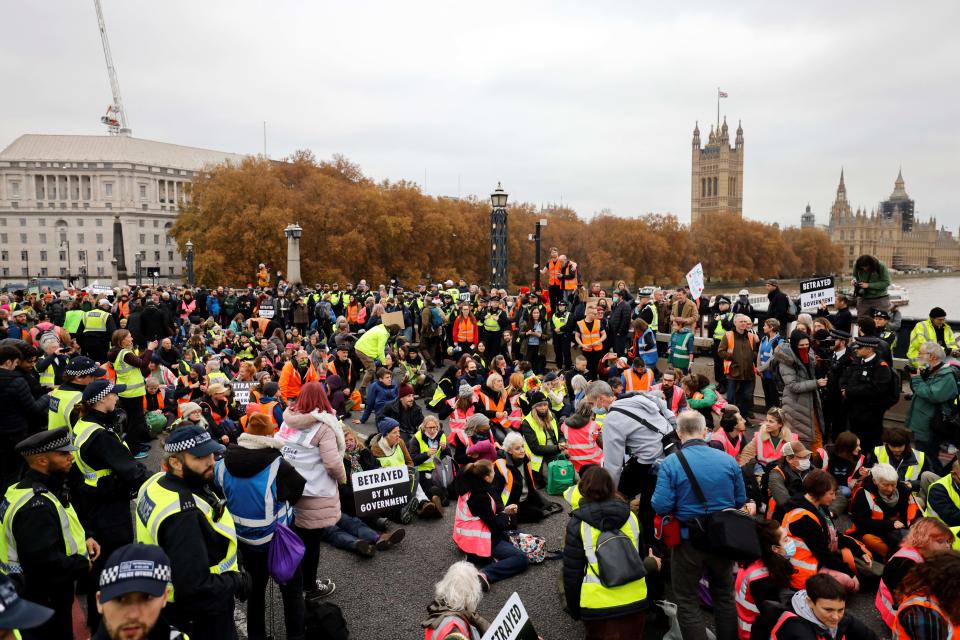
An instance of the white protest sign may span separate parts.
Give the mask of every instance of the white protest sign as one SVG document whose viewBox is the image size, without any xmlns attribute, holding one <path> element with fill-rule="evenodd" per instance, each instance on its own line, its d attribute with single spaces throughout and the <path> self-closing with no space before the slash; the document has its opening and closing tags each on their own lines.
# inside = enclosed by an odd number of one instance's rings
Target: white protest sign
<svg viewBox="0 0 960 640">
<path fill-rule="evenodd" d="M 354 472 L 351 477 L 357 517 L 364 517 L 401 507 L 406 504 L 410 497 L 410 479 L 407 465 L 399 465 L 359 472 Z"/>
<path fill-rule="evenodd" d="M 275 311 L 274 304 L 272 300 L 265 300 L 259 304 L 258 309 L 258 316 L 262 318 L 269 319 L 273 319 L 275 316 Z"/>
<path fill-rule="evenodd" d="M 514 592 L 500 611 L 481 640 L 538 640 L 537 634 L 522 603 L 518 594 Z"/>
<path fill-rule="evenodd" d="M 248 404 L 250 397 L 250 392 L 255 383 L 247 381 L 232 381 L 231 384 L 234 394 L 234 400 L 239 407 L 244 408 L 246 404 Z"/>
<path fill-rule="evenodd" d="M 829 305 L 835 303 L 836 293 L 834 278 L 830 276 L 802 281 L 800 284 L 800 306 L 804 309 L 816 308 L 821 302 Z"/>
<path fill-rule="evenodd" d="M 704 273 L 702 263 L 697 263 L 686 275 L 686 280 L 690 290 L 690 295 L 693 300 L 698 300 L 704 289 Z"/>
</svg>

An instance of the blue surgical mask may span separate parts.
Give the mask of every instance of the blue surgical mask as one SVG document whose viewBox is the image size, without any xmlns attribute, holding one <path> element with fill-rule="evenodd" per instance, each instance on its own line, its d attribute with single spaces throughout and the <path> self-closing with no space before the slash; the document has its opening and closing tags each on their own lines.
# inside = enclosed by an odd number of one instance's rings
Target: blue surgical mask
<svg viewBox="0 0 960 640">
<path fill-rule="evenodd" d="M 783 547 L 785 556 L 789 559 L 789 558 L 793 558 L 796 552 L 796 544 L 793 538 L 788 538 Z"/>
</svg>

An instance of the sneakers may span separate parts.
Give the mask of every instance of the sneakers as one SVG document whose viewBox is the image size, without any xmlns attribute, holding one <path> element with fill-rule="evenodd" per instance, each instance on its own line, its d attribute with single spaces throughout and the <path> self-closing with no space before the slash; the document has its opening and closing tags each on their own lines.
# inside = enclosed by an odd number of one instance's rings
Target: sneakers
<svg viewBox="0 0 960 640">
<path fill-rule="evenodd" d="M 382 532 L 387 532 L 390 528 L 390 524 L 388 518 L 378 517 L 371 523 L 371 527 Z"/>
<path fill-rule="evenodd" d="M 371 558 L 376 554 L 377 547 L 362 539 L 358 539 L 355 544 L 355 551 L 361 556 Z"/>
<path fill-rule="evenodd" d="M 375 544 L 376 549 L 381 550 L 385 550 L 400 543 L 405 538 L 405 531 L 403 528 L 399 528 L 388 534 L 382 534 Z"/>
<path fill-rule="evenodd" d="M 149 450 L 141 450 L 139 451 L 133 455 L 134 459 L 138 459 L 136 460 L 147 458 L 149 455 Z"/>
<path fill-rule="evenodd" d="M 420 509 L 415 499 L 410 499 L 402 509 L 400 519 L 402 524 L 408 524 L 412 523 L 416 515 L 418 515 Z"/>
<path fill-rule="evenodd" d="M 329 579 L 317 579 L 315 585 L 317 589 L 310 590 L 305 593 L 305 597 L 309 599 L 316 599 L 328 597 L 334 593 L 336 589 L 335 583 Z"/>
</svg>

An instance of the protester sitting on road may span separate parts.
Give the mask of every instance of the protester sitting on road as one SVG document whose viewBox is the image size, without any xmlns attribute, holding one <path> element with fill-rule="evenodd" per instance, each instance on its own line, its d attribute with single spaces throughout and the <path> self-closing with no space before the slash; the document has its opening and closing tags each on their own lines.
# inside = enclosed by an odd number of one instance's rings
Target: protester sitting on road
<svg viewBox="0 0 960 640">
<path fill-rule="evenodd" d="M 385 416 L 395 419 L 400 425 L 401 436 L 405 443 L 409 446 L 414 435 L 418 430 L 424 419 L 424 413 L 416 402 L 413 386 L 407 384 L 403 384 L 398 387 L 398 399 L 392 403 L 385 405 L 378 415 L 379 418 Z M 371 385 L 371 390 L 376 385 Z"/>
<path fill-rule="evenodd" d="M 888 464 L 881 463 L 873 466 L 851 501 L 850 508 L 851 519 L 853 524 L 847 533 L 862 541 L 865 546 L 881 561 L 885 562 L 889 555 L 899 548 L 911 525 L 921 513 L 908 487 L 904 483 L 899 482 L 896 470 Z"/>
<path fill-rule="evenodd" d="M 772 613 L 773 617 L 768 620 L 765 613 L 765 624 L 754 624 L 750 640 L 820 640 L 826 638 L 834 638 L 838 640 L 879 640 L 879 636 L 862 622 L 846 611 L 848 591 L 831 575 L 821 573 L 810 577 L 802 588 L 793 595 L 785 611 L 779 606 Z"/>
<path fill-rule="evenodd" d="M 573 618 L 583 620 L 586 640 L 642 638 L 648 598 L 646 574 L 658 572 L 659 562 L 645 546 L 637 518 L 628 505 L 616 492 L 612 477 L 602 467 L 592 466 L 585 473 L 579 485 L 581 496 L 580 504 L 572 513 L 567 525 L 563 553 L 563 583 L 567 610 Z M 621 584 L 607 586 L 604 582 L 604 567 L 600 555 L 605 552 L 614 554 L 611 558 L 625 574 Z M 617 549 L 622 552 L 601 550 L 600 537 L 612 533 L 627 537 L 628 543 Z"/>
<path fill-rule="evenodd" d="M 719 397 L 715 384 L 711 383 L 704 375 L 695 373 L 687 375 L 680 381 L 688 400 L 688 407 L 703 415 L 707 426 L 712 429 L 714 425 L 714 418 L 713 407 L 717 402 Z"/>
<path fill-rule="evenodd" d="M 179 406 L 182 417 L 176 420 L 171 426 L 171 431 L 181 427 L 193 425 L 198 426 L 209 432 L 208 423 L 204 418 L 201 406 L 197 403 L 193 402 L 185 402 Z"/>
<path fill-rule="evenodd" d="M 376 373 L 376 380 L 367 388 L 363 411 L 359 419 L 353 419 L 355 424 L 365 423 L 372 413 L 379 419 L 383 414 L 384 409 L 389 405 L 397 401 L 399 397 L 399 387 L 393 383 L 393 374 L 391 370 L 385 367 L 380 367 Z"/>
<path fill-rule="evenodd" d="M 925 515 L 938 518 L 951 528 L 960 527 L 960 458 L 955 458 L 949 473 L 939 480 L 930 485 L 927 496 L 926 510 Z"/>
<path fill-rule="evenodd" d="M 901 599 L 892 627 L 894 639 L 947 639 L 955 637 L 960 625 L 960 553 L 953 551 L 934 553 L 923 563 L 916 567 L 906 575 L 897 592 Z"/>
<path fill-rule="evenodd" d="M 487 442 L 492 446 L 496 446 L 490 427 L 489 419 L 484 414 L 473 414 L 466 420 L 463 430 L 452 435 L 453 459 L 460 467 L 476 460 L 477 453 L 472 458 L 469 452 L 470 447 L 482 442 Z"/>
<path fill-rule="evenodd" d="M 420 486 L 427 495 L 440 497 L 444 507 L 447 503 L 446 492 L 438 488 L 433 482 L 433 473 L 439 460 L 451 455 L 446 436 L 443 434 L 439 418 L 434 415 L 428 415 L 422 421 L 417 431 L 409 441 L 408 446 L 408 452 L 419 475 Z"/>
<path fill-rule="evenodd" d="M 577 410 L 571 415 L 567 417 L 561 426 L 561 430 L 567 442 L 569 459 L 574 466 L 575 471 L 580 472 L 585 465 L 591 464 L 602 465 L 603 458 L 601 426 L 594 420 L 593 405 L 588 402 L 582 402 Z"/>
<path fill-rule="evenodd" d="M 767 477 L 768 499 L 766 517 L 780 521 L 786 512 L 786 505 L 793 499 L 803 495 L 803 480 L 811 472 L 811 452 L 805 448 L 800 441 L 785 443 L 782 449 L 782 457 L 772 469 Z"/>
<path fill-rule="evenodd" d="M 869 471 L 865 464 L 865 457 L 861 451 L 859 438 L 853 432 L 845 431 L 837 434 L 833 445 L 827 445 L 815 452 L 811 463 L 816 467 L 828 472 L 837 480 L 838 486 L 837 498 L 830 508 L 833 513 L 846 513 L 849 499 L 860 484 Z"/>
<path fill-rule="evenodd" d="M 427 608 L 428 618 L 420 624 L 425 630 L 424 640 L 472 640 L 486 633 L 490 623 L 478 614 L 477 609 L 484 593 L 476 566 L 463 560 L 450 566 L 442 579 L 434 586 L 434 599 Z"/>
<path fill-rule="evenodd" d="M 459 475 L 455 491 L 459 494 L 453 530 L 453 539 L 457 546 L 471 558 L 485 565 L 480 569 L 479 576 L 484 591 L 488 590 L 491 584 L 523 572 L 528 566 L 528 557 L 508 540 L 506 532 L 516 530 L 516 504 L 503 506 L 493 484 L 495 473 L 493 464 L 485 459 L 466 465 Z"/>
<path fill-rule="evenodd" d="M 758 605 L 765 601 L 780 602 L 782 592 L 789 590 L 791 576 L 794 570 L 789 560 L 797 550 L 795 544 L 776 520 L 764 520 L 756 523 L 758 539 L 760 544 L 761 557 L 751 563 L 740 566 L 735 582 L 735 600 L 739 624 L 738 633 L 739 640 L 749 640 L 751 628 L 759 613 Z"/>
<path fill-rule="evenodd" d="M 738 464 L 749 469 L 749 463 L 755 463 L 760 467 L 756 471 L 761 473 L 770 469 L 781 458 L 784 445 L 788 442 L 794 442 L 798 440 L 797 436 L 792 433 L 785 420 L 783 410 L 777 406 L 767 411 L 764 423 L 756 431 L 752 439 L 745 445 L 738 458 Z"/>
<path fill-rule="evenodd" d="M 554 503 L 548 500 L 537 490 L 532 469 L 527 456 L 523 437 L 518 432 L 509 432 L 504 440 L 503 449 L 505 456 L 494 461 L 496 474 L 493 483 L 495 490 L 499 492 L 500 500 L 504 506 L 511 504 L 517 505 L 517 519 L 518 523 L 537 522 L 559 510 Z"/>
<path fill-rule="evenodd" d="M 442 518 L 443 514 L 443 506 L 440 497 L 436 494 L 430 499 L 421 487 L 418 480 L 418 474 L 414 468 L 414 464 L 406 445 L 400 436 L 399 423 L 394 419 L 385 417 L 378 421 L 378 433 L 373 435 L 368 442 L 371 454 L 376 458 L 381 467 L 396 466 L 408 466 L 411 480 L 410 491 L 410 512 L 415 508 L 417 516 Z M 401 521 L 405 524 L 410 521 L 401 514 L 408 512 L 405 508 L 400 515 Z"/>
<path fill-rule="evenodd" d="M 722 410 L 718 427 L 711 433 L 708 441 L 709 445 L 727 453 L 736 460 L 746 445 L 747 441 L 744 435 L 747 427 L 745 420 L 735 405 L 726 405 Z"/>
<path fill-rule="evenodd" d="M 228 401 L 228 387 L 219 383 L 208 384 L 206 394 L 199 403 L 211 434 L 216 439 L 225 444 L 231 443 L 235 444 L 241 431 L 239 424 L 241 416 L 237 408 Z"/>
<path fill-rule="evenodd" d="M 528 400 L 532 410 L 524 419 L 521 424 L 520 432 L 525 441 L 530 460 L 531 467 L 538 482 L 538 486 L 544 486 L 546 482 L 546 472 L 550 463 L 566 451 L 566 440 L 560 433 L 556 420 L 551 411 L 548 400 L 542 392 L 536 391 L 528 394 Z"/>
<path fill-rule="evenodd" d="M 899 549 L 890 557 L 885 566 L 876 597 L 875 604 L 882 618 L 888 627 L 892 626 L 895 613 L 900 601 L 897 593 L 904 578 L 912 569 L 936 553 L 950 550 L 956 538 L 951 529 L 935 518 L 924 517 L 916 520 L 909 530 Z"/>
</svg>

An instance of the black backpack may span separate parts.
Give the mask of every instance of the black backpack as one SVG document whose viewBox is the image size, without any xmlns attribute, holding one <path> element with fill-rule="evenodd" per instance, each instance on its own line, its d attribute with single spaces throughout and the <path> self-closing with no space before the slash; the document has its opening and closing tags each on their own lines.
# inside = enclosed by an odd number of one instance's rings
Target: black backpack
<svg viewBox="0 0 960 640">
<path fill-rule="evenodd" d="M 337 640 L 348 640 L 349 636 L 348 628 L 340 607 L 333 603 L 317 599 L 306 598 L 305 603 L 305 636 L 310 639 Z"/>
<path fill-rule="evenodd" d="M 602 531 L 598 537 L 595 552 L 597 559 L 598 572 L 597 576 L 604 587 L 611 588 L 627 584 L 645 577 L 646 571 L 643 562 L 636 545 L 621 529 Z"/>
</svg>

